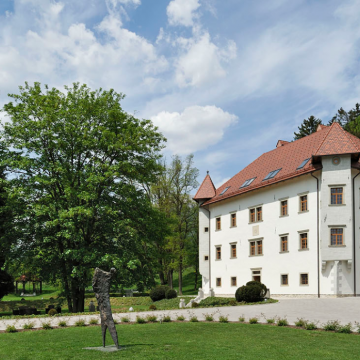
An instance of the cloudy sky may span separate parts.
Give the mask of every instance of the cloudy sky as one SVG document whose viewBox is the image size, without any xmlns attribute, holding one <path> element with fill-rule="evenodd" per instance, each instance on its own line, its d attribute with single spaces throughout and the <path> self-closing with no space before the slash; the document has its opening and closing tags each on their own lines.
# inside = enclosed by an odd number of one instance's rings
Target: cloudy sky
<svg viewBox="0 0 360 360">
<path fill-rule="evenodd" d="M 32 0 L 0 0 L 0 108 L 8 99 L 7 94 L 17 91 L 19 84 L 36 81 L 60 88 L 76 81 L 88 84 L 92 88 L 112 88 L 127 95 L 122 108 L 138 117 L 152 119 L 168 139 L 165 156 L 194 154 L 201 182 L 208 169 L 217 187 L 261 154 L 275 148 L 278 139 L 291 140 L 295 131 L 304 118 L 314 114 L 327 122 L 341 106 L 350 110 L 360 99 L 360 0 L 325 1 L 295 0 Z"/>
</svg>

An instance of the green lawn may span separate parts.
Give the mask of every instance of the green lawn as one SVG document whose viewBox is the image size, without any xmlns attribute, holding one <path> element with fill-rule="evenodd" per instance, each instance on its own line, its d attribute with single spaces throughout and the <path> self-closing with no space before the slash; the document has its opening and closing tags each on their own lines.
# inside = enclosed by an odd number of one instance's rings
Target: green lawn
<svg viewBox="0 0 360 360">
<path fill-rule="evenodd" d="M 92 327 L 31 331 L 10 334 L 0 333 L 0 359 L 7 359 L 104 359 L 235 359 L 351 359 L 358 359 L 360 351 L 360 336 L 303 330 L 264 325 L 254 325 L 234 323 L 162 323 L 164 324 L 126 325 L 117 325 L 120 344 L 127 349 L 121 352 L 104 354 L 96 351 L 82 350 L 83 347 L 101 346 L 101 331 L 99 326 Z M 108 333 L 106 342 L 111 346 L 111 341 Z"/>
<path fill-rule="evenodd" d="M 43 285 L 42 289 L 43 293 L 33 297 L 34 296 L 28 297 L 23 297 L 27 300 L 35 300 L 48 299 L 52 297 L 55 298 L 57 297 L 59 292 L 58 288 L 55 287 L 51 285 L 43 284 Z M 20 301 L 23 296 L 11 294 L 8 295 L 2 298 L 2 301 Z M 27 293 L 31 293 L 32 291 L 32 286 L 30 289 L 27 285 L 26 289 Z M 22 285 L 19 285 L 19 288 L 22 292 Z"/>
</svg>

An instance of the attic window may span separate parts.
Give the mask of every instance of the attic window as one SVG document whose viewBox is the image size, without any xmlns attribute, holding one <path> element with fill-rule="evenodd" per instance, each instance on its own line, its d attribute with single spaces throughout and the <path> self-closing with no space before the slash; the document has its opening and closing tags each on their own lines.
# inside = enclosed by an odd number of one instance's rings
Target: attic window
<svg viewBox="0 0 360 360">
<path fill-rule="evenodd" d="M 306 158 L 296 170 L 302 169 L 310 159 L 309 157 L 307 160 Z"/>
<path fill-rule="evenodd" d="M 257 178 L 256 177 L 246 180 L 240 188 L 243 188 L 248 186 Z"/>
<path fill-rule="evenodd" d="M 275 170 L 270 172 L 263 180 L 264 182 L 264 180 L 268 180 L 273 178 L 278 174 L 281 169 L 282 168 Z"/>
<path fill-rule="evenodd" d="M 230 188 L 230 187 L 231 186 L 227 187 L 219 194 L 222 195 Z"/>
</svg>

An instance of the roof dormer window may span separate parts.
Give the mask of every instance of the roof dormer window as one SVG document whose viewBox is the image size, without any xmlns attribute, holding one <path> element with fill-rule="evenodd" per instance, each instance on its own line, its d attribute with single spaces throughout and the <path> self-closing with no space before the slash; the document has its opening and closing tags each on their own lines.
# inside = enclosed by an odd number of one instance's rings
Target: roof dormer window
<svg viewBox="0 0 360 360">
<path fill-rule="evenodd" d="M 248 186 L 257 178 L 256 177 L 246 180 L 240 188 L 243 188 Z"/>
<path fill-rule="evenodd" d="M 275 170 L 270 172 L 263 180 L 264 182 L 264 180 L 268 180 L 273 178 L 278 174 L 281 169 L 282 168 Z"/>
<path fill-rule="evenodd" d="M 308 158 L 304 160 L 303 161 L 300 165 L 296 170 L 302 169 L 307 163 L 310 159 L 311 158 Z"/>
<path fill-rule="evenodd" d="M 222 195 L 231 187 L 229 186 L 225 188 L 220 194 L 221 195 Z"/>
</svg>

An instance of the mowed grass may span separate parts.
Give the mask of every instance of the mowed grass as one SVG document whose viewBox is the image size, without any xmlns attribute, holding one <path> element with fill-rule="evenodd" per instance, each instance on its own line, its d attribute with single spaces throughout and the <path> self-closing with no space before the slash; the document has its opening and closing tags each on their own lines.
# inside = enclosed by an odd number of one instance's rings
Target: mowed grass
<svg viewBox="0 0 360 360">
<path fill-rule="evenodd" d="M 90 327 L 32 331 L 10 334 L 0 333 L 0 359 L 109 359 L 262 359 L 358 359 L 360 351 L 360 336 L 352 335 L 303 330 L 264 325 L 254 325 L 234 323 L 158 323 L 139 325 L 118 325 L 117 329 L 121 346 L 125 347 L 124 351 L 104 354 L 93 350 L 83 350 L 84 347 L 101 346 L 101 329 L 98 325 Z M 107 344 L 112 345 L 109 334 L 107 334 Z"/>
</svg>

